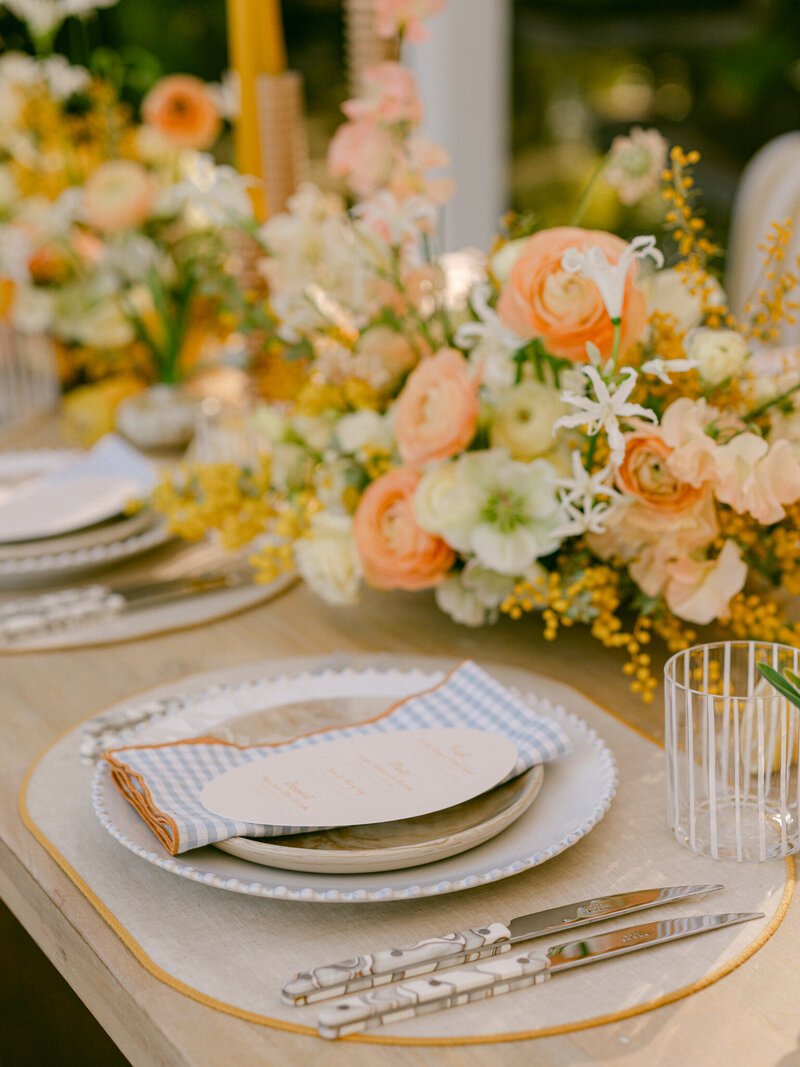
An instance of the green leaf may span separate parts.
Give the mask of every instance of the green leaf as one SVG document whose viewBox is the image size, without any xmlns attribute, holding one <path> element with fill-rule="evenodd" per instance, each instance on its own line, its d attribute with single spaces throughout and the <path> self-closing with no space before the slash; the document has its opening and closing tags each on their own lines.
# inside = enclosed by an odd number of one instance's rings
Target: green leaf
<svg viewBox="0 0 800 1067">
<path fill-rule="evenodd" d="M 761 674 L 779 693 L 796 706 L 800 707 L 800 690 L 797 689 L 778 672 L 770 666 L 762 662 L 759 662 L 755 665 Z"/>
<path fill-rule="evenodd" d="M 787 668 L 783 672 L 785 678 L 789 680 L 794 686 L 800 689 L 800 677 L 796 674 Z"/>
</svg>

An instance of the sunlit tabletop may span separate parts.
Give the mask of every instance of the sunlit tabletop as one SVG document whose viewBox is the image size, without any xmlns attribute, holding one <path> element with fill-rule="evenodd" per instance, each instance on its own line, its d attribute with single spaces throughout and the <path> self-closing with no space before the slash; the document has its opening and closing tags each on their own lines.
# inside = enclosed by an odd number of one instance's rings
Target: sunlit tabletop
<svg viewBox="0 0 800 1067">
<path fill-rule="evenodd" d="M 0 750 L 0 895 L 129 1059 L 136 1065 L 297 1064 L 498 1064 L 692 1064 L 800 1065 L 800 978 L 792 989 L 775 980 L 800 953 L 800 904 L 794 901 L 778 933 L 752 958 L 717 983 L 686 999 L 626 1020 L 563 1035 L 528 1041 L 464 1046 L 389 1047 L 336 1043 L 266 1028 L 219 1013 L 166 986 L 145 971 L 83 895 L 22 825 L 16 799 L 27 768 L 50 741 L 85 717 L 133 693 L 185 675 L 271 657 L 352 652 L 440 655 L 524 667 L 568 682 L 629 723 L 656 737 L 662 732 L 660 699 L 648 708 L 629 693 L 620 656 L 600 650 L 582 627 L 565 634 L 554 644 L 545 643 L 536 618 L 475 630 L 459 627 L 437 611 L 430 594 L 367 594 L 358 608 L 336 609 L 324 605 L 299 584 L 267 604 L 207 626 L 106 647 L 0 657 L 0 714 L 3 723 Z M 0 448 L 53 444 L 55 429 L 41 424 L 15 434 L 0 434 Z"/>
</svg>

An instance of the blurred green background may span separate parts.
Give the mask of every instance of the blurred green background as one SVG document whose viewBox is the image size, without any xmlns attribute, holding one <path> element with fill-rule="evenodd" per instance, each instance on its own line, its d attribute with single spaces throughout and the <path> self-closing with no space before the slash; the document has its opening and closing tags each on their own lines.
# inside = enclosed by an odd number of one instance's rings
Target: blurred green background
<svg viewBox="0 0 800 1067">
<path fill-rule="evenodd" d="M 760 146 L 783 131 L 800 130 L 800 1 L 792 0 L 675 0 L 664 6 L 649 0 L 514 0 L 512 88 L 513 92 L 511 202 L 516 210 L 535 213 L 542 224 L 565 222 L 595 161 L 617 135 L 634 125 L 657 126 L 671 142 L 703 153 L 697 175 L 713 232 L 724 241 L 735 187 L 742 168 Z M 123 0 L 82 25 L 71 19 L 57 36 L 57 48 L 75 61 L 113 69 L 133 103 L 162 72 L 187 71 L 216 81 L 227 65 L 224 0 Z M 322 181 L 325 146 L 340 117 L 338 107 L 347 94 L 341 0 L 284 0 L 283 11 L 290 65 L 304 75 L 315 179 Z M 661 205 L 647 201 L 634 213 L 623 214 L 614 197 L 600 190 L 585 224 L 632 231 L 651 220 Z M 0 17 L 3 48 L 29 48 L 23 29 L 7 14 Z"/>
</svg>

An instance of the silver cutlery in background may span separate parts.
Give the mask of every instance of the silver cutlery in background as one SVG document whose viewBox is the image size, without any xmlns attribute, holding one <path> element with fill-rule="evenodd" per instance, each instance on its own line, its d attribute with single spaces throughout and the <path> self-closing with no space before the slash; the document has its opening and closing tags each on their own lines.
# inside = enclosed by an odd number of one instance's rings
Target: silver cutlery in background
<svg viewBox="0 0 800 1067">
<path fill-rule="evenodd" d="M 96 621 L 130 611 L 171 602 L 206 593 L 254 584 L 253 569 L 233 566 L 166 579 L 115 585 L 96 584 L 26 597 L 0 604 L 0 645 L 10 645 L 17 641 L 69 627 Z"/>
<path fill-rule="evenodd" d="M 286 1003 L 301 1005 L 435 971 L 510 951 L 515 943 L 661 905 L 721 890 L 723 885 L 685 885 L 613 894 L 581 901 L 511 919 L 508 925 L 494 922 L 463 931 L 426 939 L 411 945 L 377 951 L 366 955 L 302 972 L 285 982 L 282 988 L 282 1000 Z"/>
<path fill-rule="evenodd" d="M 353 996 L 322 1008 L 317 1016 L 320 1036 L 333 1039 L 404 1019 L 460 1005 L 547 981 L 554 973 L 763 917 L 763 913 L 730 913 L 669 919 L 629 927 L 553 946 L 545 953 L 519 951 L 466 968 L 461 968 L 435 978 L 418 978 L 396 985 Z"/>
</svg>

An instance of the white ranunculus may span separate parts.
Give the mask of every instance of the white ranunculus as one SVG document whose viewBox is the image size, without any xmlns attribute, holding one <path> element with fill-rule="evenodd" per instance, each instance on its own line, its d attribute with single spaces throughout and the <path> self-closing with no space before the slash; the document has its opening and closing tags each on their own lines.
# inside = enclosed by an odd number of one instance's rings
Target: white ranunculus
<svg viewBox="0 0 800 1067">
<path fill-rule="evenodd" d="M 423 529 L 442 537 L 457 551 L 464 552 L 469 551 L 471 534 L 479 519 L 482 496 L 479 488 L 470 486 L 462 476 L 460 463 L 446 462 L 426 469 L 414 493 L 414 510 L 416 521 Z"/>
<path fill-rule="evenodd" d="M 684 347 L 688 358 L 697 361 L 699 372 L 703 380 L 711 385 L 719 384 L 728 378 L 740 375 L 744 369 L 748 353 L 747 343 L 742 335 L 737 331 L 725 329 L 698 328 L 690 332 L 684 342 Z"/>
<path fill-rule="evenodd" d="M 567 409 L 560 396 L 560 391 L 537 381 L 532 380 L 523 382 L 509 390 L 497 407 L 490 430 L 490 440 L 493 447 L 506 447 L 514 460 L 528 461 L 548 453 L 554 448 L 555 442 L 553 428 L 556 420 L 566 413 Z"/>
<path fill-rule="evenodd" d="M 290 419 L 290 428 L 304 444 L 313 451 L 322 454 L 330 444 L 333 434 L 333 429 L 330 422 L 326 418 L 298 415 Z"/>
<path fill-rule="evenodd" d="M 298 539 L 293 547 L 295 561 L 300 575 L 316 593 L 329 603 L 343 605 L 355 603 L 357 597 L 362 575 L 360 563 L 352 533 L 352 522 L 348 517 L 335 515 L 323 511 L 313 516 L 308 536 Z"/>
<path fill-rule="evenodd" d="M 22 333 L 33 334 L 47 331 L 52 325 L 54 314 L 54 302 L 51 294 L 42 289 L 26 285 L 22 285 L 16 289 L 11 310 L 11 320 L 14 327 Z"/>
<path fill-rule="evenodd" d="M 271 484 L 280 493 L 286 493 L 302 488 L 305 484 L 310 473 L 313 462 L 307 451 L 302 445 L 290 442 L 284 442 L 275 444 L 271 453 Z"/>
<path fill-rule="evenodd" d="M 508 242 L 500 247 L 489 260 L 490 271 L 501 284 L 505 284 L 508 280 L 514 265 L 522 252 L 527 241 L 527 237 Z"/>
<path fill-rule="evenodd" d="M 252 421 L 256 433 L 271 443 L 275 443 L 285 440 L 288 429 L 288 423 L 286 417 L 276 408 L 268 404 L 260 404 L 254 413 Z"/>
<path fill-rule="evenodd" d="M 703 319 L 703 294 L 692 290 L 685 276 L 673 268 L 667 268 L 638 276 L 635 285 L 645 293 L 649 315 L 656 313 L 673 318 L 678 332 L 684 333 L 700 325 Z M 725 294 L 716 281 L 712 281 L 706 299 L 715 304 L 724 305 L 726 301 Z"/>
<path fill-rule="evenodd" d="M 341 417 L 336 425 L 335 435 L 343 452 L 365 459 L 369 454 L 377 452 L 391 453 L 394 448 L 394 440 L 390 421 L 373 410 L 363 409 Z"/>
</svg>

